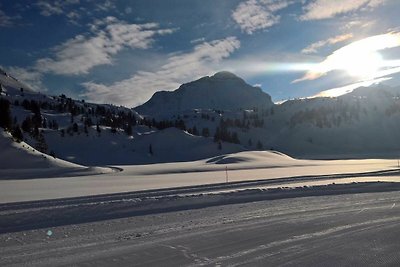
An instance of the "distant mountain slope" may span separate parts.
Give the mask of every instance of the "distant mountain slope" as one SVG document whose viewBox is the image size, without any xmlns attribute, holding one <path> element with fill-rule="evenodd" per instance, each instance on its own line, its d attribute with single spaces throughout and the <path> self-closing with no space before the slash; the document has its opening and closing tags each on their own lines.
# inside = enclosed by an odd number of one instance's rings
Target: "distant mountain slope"
<svg viewBox="0 0 400 267">
<path fill-rule="evenodd" d="M 90 128 L 87 135 L 83 134 L 61 137 L 58 132 L 47 132 L 46 137 L 47 143 L 53 150 L 57 156 L 69 161 L 87 165 L 126 165 L 171 162 L 198 160 L 228 153 L 233 153 L 245 150 L 242 146 L 236 144 L 226 143 L 221 143 L 221 149 L 218 148 L 218 144 L 213 142 L 212 138 L 206 138 L 192 135 L 176 128 L 168 128 L 160 131 L 154 130 L 141 133 L 135 127 L 133 136 L 127 136 L 124 132 L 120 131 L 113 133 L 103 128 L 101 134 L 98 134 L 94 128 Z"/>
<path fill-rule="evenodd" d="M 28 92 L 32 92 L 32 90 L 29 86 L 15 78 L 11 76 L 2 69 L 0 67 L 0 89 L 3 90 L 8 93 L 15 93 L 15 91 L 20 91 L 22 87 L 22 91 Z"/>
<path fill-rule="evenodd" d="M 197 160 L 245 150 L 276 150 L 295 157 L 312 158 L 375 157 L 398 157 L 400 149 L 400 87 L 389 87 L 381 85 L 376 87 L 360 88 L 340 97 L 291 100 L 279 105 L 273 104 L 269 95 L 263 92 L 260 88 L 251 86 L 233 74 L 226 72 L 220 72 L 210 77 L 204 77 L 196 81 L 182 85 L 174 92 L 158 92 L 145 104 L 137 108 L 145 118 L 129 108 L 110 105 L 87 103 L 82 100 L 74 100 L 63 95 L 51 96 L 19 88 L 21 84 L 15 78 L 0 72 L 0 81 L 4 82 L 0 97 L 8 101 L 13 128 L 21 129 L 25 143 L 43 152 L 74 163 L 93 166 L 106 165 L 125 165 Z M 9 152 L 4 149 L 0 151 L 0 158 L 7 162 Z M 31 158 L 26 162 L 34 162 L 47 163 L 40 161 L 43 157 Z M 235 158 L 219 161 L 223 163 L 239 160 Z M 54 159 L 42 154 L 50 160 Z"/>
<path fill-rule="evenodd" d="M 270 96 L 258 87 L 254 87 L 248 84 L 242 79 L 231 73 L 227 72 L 219 72 L 211 77 L 207 76 L 195 81 L 181 85 L 177 90 L 171 92 L 165 91 L 156 92 L 149 101 L 142 105 L 134 109 L 143 115 L 155 115 L 168 113 L 175 114 L 188 110 L 197 109 L 208 109 L 231 110 L 261 108 L 268 108 L 273 106 Z"/>
</svg>

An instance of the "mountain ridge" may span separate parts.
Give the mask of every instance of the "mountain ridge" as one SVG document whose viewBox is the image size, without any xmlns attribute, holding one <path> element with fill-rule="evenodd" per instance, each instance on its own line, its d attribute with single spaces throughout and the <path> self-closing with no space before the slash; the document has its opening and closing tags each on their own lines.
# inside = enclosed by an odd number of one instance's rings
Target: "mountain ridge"
<svg viewBox="0 0 400 267">
<path fill-rule="evenodd" d="M 133 109 L 144 115 L 149 115 L 153 116 L 165 113 L 178 113 L 195 109 L 210 109 L 233 110 L 261 108 L 269 108 L 274 105 L 269 94 L 263 92 L 261 88 L 249 85 L 245 81 L 234 74 L 226 71 L 222 71 L 210 76 L 206 76 L 191 82 L 183 84 L 177 89 L 173 91 L 160 91 L 155 93 L 149 101 Z"/>
</svg>

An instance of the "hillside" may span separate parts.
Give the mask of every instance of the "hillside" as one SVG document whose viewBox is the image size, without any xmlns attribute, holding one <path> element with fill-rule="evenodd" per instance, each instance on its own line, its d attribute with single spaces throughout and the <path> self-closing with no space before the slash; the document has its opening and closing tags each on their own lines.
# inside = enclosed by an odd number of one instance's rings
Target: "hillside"
<svg viewBox="0 0 400 267">
<path fill-rule="evenodd" d="M 0 129 L 0 178 L 3 179 L 28 178 L 70 176 L 85 175 L 89 175 L 112 172 L 112 170 L 108 168 L 91 168 L 61 160 L 40 152 L 24 142 L 18 143 L 14 141 L 10 134 L 6 133 L 3 129 Z"/>
<path fill-rule="evenodd" d="M 13 133 L 21 132 L 21 139 L 32 147 L 44 153 L 73 163 L 90 166 L 119 165 L 130 165 L 199 160 L 225 154 L 249 150 L 276 150 L 294 157 L 309 158 L 378 158 L 397 157 L 400 146 L 398 139 L 400 135 L 400 87 L 381 86 L 356 89 L 352 92 L 335 98 L 319 98 L 291 100 L 279 105 L 272 104 L 270 97 L 259 88 L 248 85 L 241 79 L 234 75 L 226 72 L 221 72 L 209 77 L 204 77 L 196 81 L 183 85 L 174 92 L 159 92 L 149 101 L 135 110 L 120 106 L 90 103 L 69 98 L 65 95 L 51 96 L 20 88 L 22 84 L 5 73 L 0 73 L 0 77 L 3 82 L 1 98 L 9 110 L 8 126 Z"/>
<path fill-rule="evenodd" d="M 373 87 L 362 87 L 342 96 L 331 98 L 319 98 L 290 100 L 278 105 L 273 105 L 267 108 L 250 109 L 246 110 L 198 109 L 171 112 L 169 107 L 164 109 L 160 107 L 153 117 L 157 120 L 164 118 L 170 120 L 181 119 L 189 131 L 196 129 L 197 134 L 202 135 L 205 129 L 217 140 L 243 144 L 248 150 L 261 150 L 266 149 L 277 150 L 295 157 L 310 158 L 366 158 L 370 157 L 385 158 L 397 157 L 400 146 L 398 139 L 400 135 L 400 87 L 391 87 L 380 85 Z"/>
<path fill-rule="evenodd" d="M 251 86 L 242 79 L 231 73 L 227 72 L 219 72 L 214 75 L 203 77 L 195 81 L 181 85 L 179 88 L 172 92 L 166 91 L 156 92 L 149 101 L 142 105 L 135 108 L 140 114 L 153 116 L 154 117 L 159 117 L 164 115 L 177 114 L 190 110 L 197 109 L 236 110 L 244 109 L 267 108 L 273 106 L 270 96 L 259 88 Z"/>
<path fill-rule="evenodd" d="M 231 153 L 246 150 L 242 145 L 223 142 L 215 143 L 212 136 L 204 137 L 188 133 L 184 127 L 163 127 L 155 122 L 144 120 L 142 116 L 133 110 L 122 106 L 88 103 L 83 100 L 74 100 L 64 95 L 52 96 L 20 88 L 21 84 L 15 79 L 2 72 L 0 75 L 1 81 L 6 81 L 2 88 L 0 105 L 9 111 L 9 131 L 18 133 L 19 138 L 38 151 L 73 163 L 91 166 L 118 165 L 128 165 L 197 160 L 227 153 Z M 37 165 L 44 168 L 45 166 Z"/>
</svg>

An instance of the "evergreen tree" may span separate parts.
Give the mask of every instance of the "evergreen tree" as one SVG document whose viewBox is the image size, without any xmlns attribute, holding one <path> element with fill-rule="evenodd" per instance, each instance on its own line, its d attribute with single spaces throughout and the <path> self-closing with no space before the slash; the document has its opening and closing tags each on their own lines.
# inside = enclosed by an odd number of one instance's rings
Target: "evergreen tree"
<svg viewBox="0 0 400 267">
<path fill-rule="evenodd" d="M 40 133 L 37 137 L 37 142 L 35 146 L 35 148 L 39 151 L 43 153 L 46 153 L 48 148 L 47 144 L 43 135 L 43 134 Z"/>
<path fill-rule="evenodd" d="M 207 137 L 211 136 L 210 135 L 209 129 L 207 128 L 203 128 L 202 131 L 202 136 Z"/>
<path fill-rule="evenodd" d="M 22 121 L 21 127 L 24 132 L 30 133 L 32 130 L 32 121 L 30 116 L 27 116 L 23 122 Z"/>
<path fill-rule="evenodd" d="M 72 129 L 73 127 L 73 132 L 78 132 L 78 127 L 77 123 L 74 123 Z"/>
<path fill-rule="evenodd" d="M 18 126 L 20 125 L 15 125 L 13 128 L 12 132 L 12 136 L 14 137 L 17 142 L 21 142 L 23 139 L 23 134 L 20 127 Z"/>
<path fill-rule="evenodd" d="M 193 126 L 192 134 L 194 135 L 198 135 L 198 131 L 196 127 L 197 126 Z"/>
<path fill-rule="evenodd" d="M 233 143 L 238 144 L 240 144 L 240 141 L 236 132 L 233 132 L 232 134 L 232 138 L 231 138 Z"/>
<path fill-rule="evenodd" d="M 128 123 L 125 128 L 124 130 L 127 135 L 130 136 L 131 136 L 133 132 L 132 127 L 133 126 L 129 123 Z"/>
<path fill-rule="evenodd" d="M 219 126 L 218 128 L 217 126 L 216 131 L 214 135 L 214 142 L 216 142 L 220 140 L 221 140 L 221 132 Z"/>
<path fill-rule="evenodd" d="M 260 140 L 259 142 L 258 140 L 257 145 L 257 149 L 259 150 L 263 150 L 263 145 Z"/>
<path fill-rule="evenodd" d="M 12 126 L 12 121 L 10 107 L 10 103 L 8 100 L 1 98 L 0 99 L 0 127 L 1 127 L 7 130 L 10 130 Z"/>
</svg>

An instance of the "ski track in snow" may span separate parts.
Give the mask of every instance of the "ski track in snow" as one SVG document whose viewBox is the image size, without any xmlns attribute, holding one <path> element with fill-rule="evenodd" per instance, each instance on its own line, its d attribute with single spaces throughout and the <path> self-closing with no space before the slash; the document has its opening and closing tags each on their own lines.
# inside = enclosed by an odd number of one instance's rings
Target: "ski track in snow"
<svg viewBox="0 0 400 267">
<path fill-rule="evenodd" d="M 292 189 L 292 193 L 301 191 L 302 197 L 292 198 L 281 197 L 274 200 L 246 201 L 228 205 L 204 206 L 200 209 L 192 208 L 123 218 L 85 223 L 48 227 L 0 234 L 0 262 L 2 266 L 57 266 L 61 265 L 106 266 L 114 265 L 125 266 L 202 266 L 248 266 L 285 265 L 289 266 L 354 265 L 398 265 L 400 261 L 398 236 L 400 219 L 398 207 L 392 205 L 400 200 L 398 192 L 383 192 L 384 188 L 392 190 L 400 190 L 399 186 L 383 183 L 368 183 L 351 185 L 331 185 L 338 195 L 324 195 L 329 188 L 319 187 L 307 189 Z M 247 192 L 248 195 L 269 194 L 274 192 Z M 306 196 L 310 191 L 318 192 L 322 195 Z M 235 192 L 231 196 L 236 198 L 244 193 Z M 80 212 L 88 212 L 85 207 L 81 207 Z M 355 188 L 362 194 L 356 194 Z M 62 211 L 54 210 L 54 214 Z M 47 234 L 50 229 L 52 236 Z M 210 194 L 202 197 L 209 198 Z M 167 202 L 175 201 L 170 198 Z"/>
</svg>

